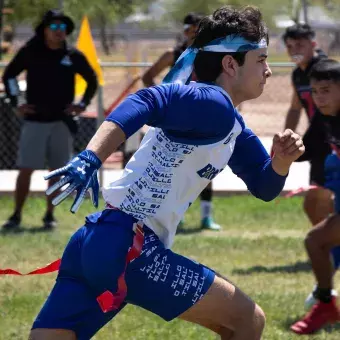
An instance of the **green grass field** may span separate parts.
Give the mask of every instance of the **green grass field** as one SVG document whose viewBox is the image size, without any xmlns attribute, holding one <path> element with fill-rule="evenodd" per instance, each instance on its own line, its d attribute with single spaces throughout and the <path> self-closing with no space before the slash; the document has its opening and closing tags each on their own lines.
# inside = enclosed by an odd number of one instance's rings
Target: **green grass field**
<svg viewBox="0 0 340 340">
<path fill-rule="evenodd" d="M 174 246 L 174 250 L 210 266 L 227 276 L 263 307 L 267 317 L 267 324 L 263 339 L 271 340 L 300 339 L 288 331 L 289 325 L 298 317 L 304 313 L 303 304 L 314 283 L 303 247 L 303 237 L 310 226 L 301 209 L 302 198 L 298 197 L 291 199 L 280 199 L 276 202 L 264 203 L 249 196 L 235 196 L 228 198 L 215 198 L 215 219 L 223 225 L 223 232 L 215 233 L 206 231 L 200 232 L 198 228 L 199 216 L 198 201 L 192 206 L 186 216 L 186 226 L 184 232 L 178 235 Z M 13 234 L 0 234 L 0 267 L 5 268 L 10 267 L 27 272 L 54 260 L 60 256 L 71 234 L 81 225 L 86 214 L 93 211 L 89 201 L 85 202 L 78 213 L 74 215 L 68 212 L 71 201 L 65 202 L 57 210 L 56 215 L 60 223 L 58 229 L 52 232 L 38 232 L 45 206 L 44 200 L 36 197 L 29 200 L 26 206 L 22 232 Z M 33 320 L 54 283 L 55 273 L 42 276 L 20 277 L 14 276 L 0 277 L 0 340 L 14 339 L 26 339 Z M 141 340 L 166 339 L 218 339 L 215 335 L 197 326 L 181 321 L 166 323 L 150 313 L 129 305 L 116 319 L 99 332 L 95 339 Z M 340 327 L 334 326 L 307 339 L 340 339 Z M 4 221 L 12 211 L 12 200 L 7 197 L 0 197 L 0 221 Z"/>
</svg>

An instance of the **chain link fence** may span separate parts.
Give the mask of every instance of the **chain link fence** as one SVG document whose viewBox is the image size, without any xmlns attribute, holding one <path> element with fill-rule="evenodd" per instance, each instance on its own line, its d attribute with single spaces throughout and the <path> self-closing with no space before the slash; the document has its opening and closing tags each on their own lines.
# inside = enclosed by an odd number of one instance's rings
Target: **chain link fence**
<svg viewBox="0 0 340 340">
<path fill-rule="evenodd" d="M 8 102 L 5 98 L 4 93 L 0 97 L 0 170 L 9 170 L 16 169 L 17 144 L 19 139 L 21 126 L 21 122 L 19 118 L 14 114 L 12 108 Z"/>
<path fill-rule="evenodd" d="M 0 170 L 13 170 L 17 169 L 16 163 L 17 157 L 21 126 L 23 121 L 15 114 L 13 109 L 3 93 L 0 96 Z M 78 118 L 78 124 L 79 127 L 78 132 L 74 137 L 73 145 L 74 149 L 74 153 L 79 153 L 85 148 L 97 129 L 97 117 L 92 115 L 88 116 L 85 115 Z M 25 93 L 21 93 L 21 97 L 23 97 Z"/>
<path fill-rule="evenodd" d="M 103 120 L 103 114 L 118 98 L 134 92 L 143 87 L 140 77 L 151 63 L 102 63 L 105 83 L 103 89 L 96 96 L 87 110 L 79 119 L 79 131 L 74 140 L 74 152 L 77 153 L 84 149 L 96 130 L 98 125 Z M 258 98 L 242 104 L 239 108 L 248 126 L 259 136 L 272 136 L 283 128 L 285 117 L 290 104 L 292 93 L 291 79 L 292 65 L 288 63 L 275 63 L 270 64 L 273 74 L 268 80 L 263 94 Z M 9 104 L 5 100 L 4 94 L 0 98 L 0 170 L 16 169 L 16 163 L 17 147 L 20 134 L 21 120 L 17 118 Z M 143 130 L 110 157 L 104 166 L 108 168 L 121 168 L 124 161 L 124 152 L 129 153 L 135 150 L 140 142 Z M 299 133 L 303 132 L 308 124 L 303 114 L 299 127 Z M 160 83 L 164 73 L 158 77 L 157 82 Z"/>
</svg>

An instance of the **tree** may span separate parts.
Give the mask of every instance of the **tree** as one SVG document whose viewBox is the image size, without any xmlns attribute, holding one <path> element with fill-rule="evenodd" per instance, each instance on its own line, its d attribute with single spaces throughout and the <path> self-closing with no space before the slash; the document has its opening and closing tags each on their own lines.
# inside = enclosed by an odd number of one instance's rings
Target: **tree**
<svg viewBox="0 0 340 340">
<path fill-rule="evenodd" d="M 100 36 L 103 49 L 108 55 L 110 51 L 107 36 L 107 29 L 108 25 L 112 26 L 132 13 L 138 8 L 142 8 L 148 5 L 153 0 L 67 0 L 63 0 L 64 12 L 71 16 L 79 24 L 83 15 L 87 15 L 90 21 L 99 27 Z M 5 5 L 13 8 L 14 12 L 13 19 L 13 23 L 19 23 L 26 22 L 36 25 L 44 12 L 49 9 L 58 7 L 58 0 L 5 0 Z"/>
<path fill-rule="evenodd" d="M 340 1 L 338 0 L 312 0 L 310 4 L 319 5 L 326 9 L 327 13 L 334 18 L 339 19 L 340 17 Z"/>
<path fill-rule="evenodd" d="M 169 12 L 169 16 L 176 22 L 182 22 L 185 13 L 192 11 L 204 14 L 210 14 L 218 8 L 226 5 L 241 6 L 249 5 L 249 1 L 245 0 L 231 0 L 227 1 L 221 0 L 212 0 L 208 1 L 204 0 L 167 0 L 167 5 Z M 274 19 L 277 14 L 285 14 L 290 16 L 292 15 L 293 1 L 291 0 L 287 2 L 280 0 L 252 0 L 250 4 L 259 7 L 268 26 L 273 30 L 275 29 L 275 23 Z"/>
<path fill-rule="evenodd" d="M 5 6 L 13 9 L 13 14 L 11 17 L 11 21 L 15 23 L 21 23 L 25 22 L 28 23 L 37 24 L 43 13 L 47 10 L 51 8 L 56 8 L 56 0 L 27 0 L 23 1 L 11 0 L 5 0 Z"/>
</svg>

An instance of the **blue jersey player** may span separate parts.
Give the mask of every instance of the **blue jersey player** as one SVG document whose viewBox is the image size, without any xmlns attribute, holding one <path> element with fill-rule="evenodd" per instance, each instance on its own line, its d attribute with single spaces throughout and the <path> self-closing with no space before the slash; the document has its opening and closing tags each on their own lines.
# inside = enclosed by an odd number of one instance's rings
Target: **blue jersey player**
<svg viewBox="0 0 340 340">
<path fill-rule="evenodd" d="M 244 101 L 258 97 L 263 91 L 266 80 L 271 74 L 267 61 L 267 29 L 257 8 L 247 7 L 239 10 L 225 7 L 202 20 L 193 45 L 183 53 L 166 78 L 167 84 L 141 90 L 130 96 L 108 116 L 87 147 L 64 167 L 51 173 L 48 177 L 63 176 L 59 183 L 48 189 L 50 193 L 68 184 L 67 188 L 53 200 L 56 205 L 76 189 L 77 193 L 71 212 L 76 211 L 87 191 L 91 191 L 94 204 L 98 203 L 97 171 L 108 156 L 127 138 L 145 124 L 151 126 L 138 150 L 129 162 L 120 178 L 103 189 L 106 208 L 87 217 L 84 225 L 71 238 L 64 252 L 56 283 L 33 325 L 30 336 L 32 340 L 89 339 L 129 303 L 139 306 L 156 314 L 167 321 L 178 318 L 199 324 L 219 334 L 222 339 L 245 340 L 260 340 L 266 320 L 262 309 L 229 281 L 205 266 L 171 251 L 178 223 L 189 206 L 198 196 L 201 190 L 227 165 L 244 181 L 252 195 L 266 201 L 272 200 L 281 192 L 291 164 L 305 151 L 301 138 L 290 130 L 275 135 L 273 142 L 275 154 L 272 160 L 258 139 L 246 125 L 235 107 Z M 187 85 L 193 66 L 199 82 Z"/>
</svg>

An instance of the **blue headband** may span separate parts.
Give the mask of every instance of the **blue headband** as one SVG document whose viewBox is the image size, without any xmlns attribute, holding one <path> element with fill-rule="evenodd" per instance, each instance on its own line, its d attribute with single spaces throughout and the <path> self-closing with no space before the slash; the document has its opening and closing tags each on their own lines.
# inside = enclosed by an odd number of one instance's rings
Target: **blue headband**
<svg viewBox="0 0 340 340">
<path fill-rule="evenodd" d="M 164 78 L 163 83 L 181 83 L 185 84 L 189 79 L 192 73 L 195 59 L 199 51 L 216 52 L 244 52 L 261 48 L 267 48 L 267 42 L 264 37 L 260 42 L 256 43 L 251 42 L 237 35 L 229 35 L 229 36 L 221 38 L 216 39 L 210 42 L 206 45 L 201 48 L 196 48 L 190 47 L 185 50 L 178 59 L 174 66 Z"/>
</svg>

